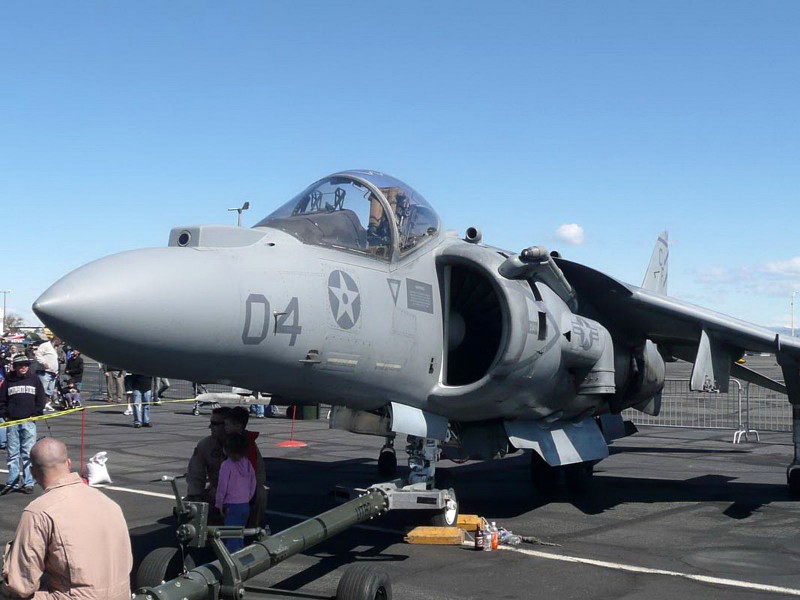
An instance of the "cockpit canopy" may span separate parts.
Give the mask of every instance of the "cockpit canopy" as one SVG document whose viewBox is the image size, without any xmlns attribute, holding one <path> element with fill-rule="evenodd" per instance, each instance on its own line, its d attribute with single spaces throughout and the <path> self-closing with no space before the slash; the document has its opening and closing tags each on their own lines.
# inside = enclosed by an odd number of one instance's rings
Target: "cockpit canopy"
<svg viewBox="0 0 800 600">
<path fill-rule="evenodd" d="M 394 178 L 374 171 L 346 171 L 329 176 L 316 182 L 283 206 L 254 226 L 280 229 L 296 237 L 304 243 L 339 248 L 377 258 L 388 260 L 397 252 L 401 255 L 407 254 L 437 236 L 440 230 L 440 219 L 423 197 L 409 186 Z"/>
</svg>

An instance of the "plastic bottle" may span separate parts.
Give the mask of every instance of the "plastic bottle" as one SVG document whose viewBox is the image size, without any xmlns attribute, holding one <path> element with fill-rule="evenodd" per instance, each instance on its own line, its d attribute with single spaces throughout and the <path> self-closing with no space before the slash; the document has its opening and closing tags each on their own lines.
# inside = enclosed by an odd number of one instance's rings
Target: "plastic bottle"
<svg viewBox="0 0 800 600">
<path fill-rule="evenodd" d="M 476 529 L 474 538 L 475 542 L 475 550 L 480 551 L 484 551 L 485 539 L 484 534 L 479 524 Z"/>
<path fill-rule="evenodd" d="M 491 545 L 492 533 L 491 528 L 489 524 L 487 524 L 483 530 L 484 544 L 483 550 L 488 552 L 492 550 L 492 543 Z"/>
<path fill-rule="evenodd" d="M 491 546 L 492 550 L 497 550 L 499 545 L 499 534 L 498 529 L 495 522 L 491 522 L 491 529 L 492 532 L 491 537 Z"/>
</svg>

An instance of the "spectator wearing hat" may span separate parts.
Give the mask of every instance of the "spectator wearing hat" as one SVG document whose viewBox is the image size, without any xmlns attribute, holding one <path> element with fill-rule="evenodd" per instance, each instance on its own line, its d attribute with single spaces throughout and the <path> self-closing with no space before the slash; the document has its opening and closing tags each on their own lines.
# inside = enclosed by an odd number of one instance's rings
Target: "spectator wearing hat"
<svg viewBox="0 0 800 600">
<path fill-rule="evenodd" d="M 35 348 L 34 353 L 34 357 L 38 365 L 36 373 L 39 377 L 44 388 L 47 400 L 46 412 L 53 412 L 54 409 L 50 403 L 55 389 L 55 382 L 59 371 L 58 354 L 50 340 L 42 334 L 38 334 L 38 338 L 34 342 Z"/>
<path fill-rule="evenodd" d="M 46 404 L 46 394 L 40 379 L 30 372 L 31 361 L 24 354 L 18 354 L 12 361 L 13 370 L 8 375 L 5 385 L 0 388 L 0 417 L 6 420 L 15 421 L 27 419 L 34 416 L 42 415 Z M 19 490 L 29 494 L 33 492 L 34 481 L 30 469 L 30 451 L 36 441 L 36 425 L 34 420 L 7 426 L 7 454 L 8 476 L 7 482 L 1 493 Z"/>
</svg>

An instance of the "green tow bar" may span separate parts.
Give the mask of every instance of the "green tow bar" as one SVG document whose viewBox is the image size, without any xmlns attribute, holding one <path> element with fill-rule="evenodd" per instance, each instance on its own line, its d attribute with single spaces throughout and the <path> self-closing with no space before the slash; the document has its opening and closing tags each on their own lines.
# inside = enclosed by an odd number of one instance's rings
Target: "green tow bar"
<svg viewBox="0 0 800 600">
<path fill-rule="evenodd" d="M 284 560 L 334 536 L 352 526 L 371 519 L 388 511 L 388 498 L 380 489 L 371 489 L 359 497 L 271 536 L 266 536 L 265 530 L 207 525 L 208 507 L 207 503 L 183 501 L 179 493 L 174 478 L 164 477 L 164 481 L 171 481 L 178 506 L 175 512 L 180 524 L 177 531 L 178 542 L 190 547 L 211 546 L 218 560 L 194 568 L 179 576 L 154 587 L 145 587 L 137 590 L 133 600 L 239 600 L 245 597 L 245 581 L 273 567 Z M 231 554 L 224 545 L 223 539 L 244 536 L 255 536 L 257 541 Z"/>
</svg>

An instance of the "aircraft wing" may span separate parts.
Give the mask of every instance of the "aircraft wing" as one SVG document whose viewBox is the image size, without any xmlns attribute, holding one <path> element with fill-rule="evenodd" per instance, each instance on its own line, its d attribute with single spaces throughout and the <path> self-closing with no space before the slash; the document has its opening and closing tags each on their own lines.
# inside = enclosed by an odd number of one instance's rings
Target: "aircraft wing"
<svg viewBox="0 0 800 600">
<path fill-rule="evenodd" d="M 623 283 L 598 271 L 577 263 L 558 258 L 557 263 L 568 280 L 575 288 L 579 303 L 579 311 L 600 320 L 613 333 L 631 340 L 649 339 L 656 343 L 663 354 L 696 363 L 692 378 L 692 389 L 703 389 L 703 380 L 716 379 L 723 392 L 732 367 L 737 377 L 763 385 L 772 382 L 768 387 L 786 392 L 783 385 L 734 363 L 746 351 L 775 353 L 784 371 L 784 378 L 788 381 L 792 375 L 799 377 L 800 339 L 789 336 L 782 336 L 768 329 L 652 291 Z"/>
</svg>

